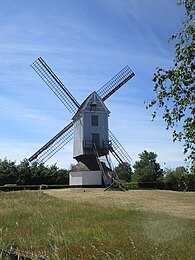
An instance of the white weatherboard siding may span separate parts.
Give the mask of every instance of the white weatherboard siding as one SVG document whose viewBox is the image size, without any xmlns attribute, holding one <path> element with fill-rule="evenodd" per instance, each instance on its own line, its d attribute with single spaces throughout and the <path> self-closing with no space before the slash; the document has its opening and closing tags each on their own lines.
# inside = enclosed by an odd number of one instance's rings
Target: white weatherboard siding
<svg viewBox="0 0 195 260">
<path fill-rule="evenodd" d="M 82 171 L 78 172 L 70 172 L 69 175 L 69 185 L 79 185 L 77 186 L 86 185 L 102 185 L 102 175 L 101 171 Z"/>
<path fill-rule="evenodd" d="M 83 119 L 81 116 L 74 124 L 74 136 L 73 153 L 73 158 L 77 157 L 78 156 L 83 154 Z"/>
</svg>

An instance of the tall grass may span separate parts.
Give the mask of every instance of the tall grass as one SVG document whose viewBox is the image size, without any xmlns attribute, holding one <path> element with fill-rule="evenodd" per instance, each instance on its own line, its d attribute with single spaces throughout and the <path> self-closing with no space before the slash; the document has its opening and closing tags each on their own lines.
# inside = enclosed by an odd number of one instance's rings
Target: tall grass
<svg viewBox="0 0 195 260">
<path fill-rule="evenodd" d="M 161 215 L 133 210 L 120 210 L 113 207 L 104 208 L 99 206 L 82 203 L 72 203 L 47 196 L 40 191 L 23 191 L 17 192 L 1 193 L 0 202 L 0 248 L 9 251 L 16 252 L 21 255 L 27 255 L 37 260 L 39 256 L 43 256 L 47 259 L 153 259 L 195 259 L 195 221 L 187 219 L 173 217 L 165 215 Z"/>
</svg>

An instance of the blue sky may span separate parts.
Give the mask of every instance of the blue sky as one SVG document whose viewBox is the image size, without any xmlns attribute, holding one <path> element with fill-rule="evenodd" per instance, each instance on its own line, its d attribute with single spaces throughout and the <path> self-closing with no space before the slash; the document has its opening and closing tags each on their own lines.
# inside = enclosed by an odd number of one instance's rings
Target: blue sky
<svg viewBox="0 0 195 260">
<path fill-rule="evenodd" d="M 133 160 L 132 165 L 138 158 L 138 154 L 145 150 L 154 152 L 158 154 L 157 161 L 161 163 L 161 167 L 175 167 L 184 164 L 182 144 L 172 142 L 171 131 L 165 131 L 166 125 L 159 116 L 155 121 L 151 123 L 151 111 L 145 109 L 144 101 L 151 100 L 153 96 L 153 86 L 152 77 L 156 67 L 168 68 L 172 66 L 173 54 L 173 46 L 167 42 L 168 38 L 180 29 L 180 22 L 184 16 L 184 8 L 177 6 L 177 0 L 49 0 L 45 1 L 41 0 L 28 1 L 24 0 L 0 0 L 0 133 L 0 158 L 6 157 L 19 163 L 22 159 L 29 157 L 58 132 L 70 121 L 71 116 L 63 105 L 31 68 L 30 64 L 41 56 L 54 71 L 80 104 L 92 91 L 97 90 L 108 81 L 125 66 L 129 65 L 135 73 L 135 77 L 128 82 L 118 91 L 105 102 L 111 112 L 109 124 L 111 130 L 128 152 Z M 71 142 L 46 163 L 51 164 L 57 162 L 57 166 L 68 168 L 71 163 L 77 163 L 72 157 L 72 142 Z"/>
</svg>

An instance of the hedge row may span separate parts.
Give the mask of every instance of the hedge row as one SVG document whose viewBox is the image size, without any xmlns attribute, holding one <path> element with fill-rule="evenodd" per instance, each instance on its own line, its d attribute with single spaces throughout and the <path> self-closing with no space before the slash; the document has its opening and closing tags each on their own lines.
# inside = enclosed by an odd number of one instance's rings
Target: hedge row
<svg viewBox="0 0 195 260">
<path fill-rule="evenodd" d="M 186 182 L 179 183 L 175 182 L 139 182 L 135 183 L 135 182 L 130 183 L 126 183 L 124 184 L 126 188 L 131 189 L 157 189 L 166 190 L 183 191 L 195 191 L 195 181 L 187 181 L 189 182 L 184 183 Z"/>
<path fill-rule="evenodd" d="M 9 186 L 0 186 L 0 191 L 11 191 L 28 190 L 34 190 L 51 189 L 56 189 L 67 188 L 70 186 L 68 185 L 49 185 L 44 184 L 40 185 L 25 185 Z"/>
</svg>

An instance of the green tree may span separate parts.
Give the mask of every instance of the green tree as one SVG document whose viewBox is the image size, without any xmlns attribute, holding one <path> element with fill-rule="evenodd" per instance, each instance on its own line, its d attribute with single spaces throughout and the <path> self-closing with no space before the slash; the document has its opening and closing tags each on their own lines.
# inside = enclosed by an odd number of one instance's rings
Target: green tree
<svg viewBox="0 0 195 260">
<path fill-rule="evenodd" d="M 182 21 L 182 28 L 168 40 L 170 41 L 175 41 L 175 57 L 173 61 L 173 66 L 169 69 L 157 68 L 153 78 L 155 83 L 153 91 L 155 92 L 156 96 L 147 106 L 146 108 L 153 107 L 154 111 L 152 115 L 154 120 L 159 108 L 164 112 L 162 116 L 167 125 L 167 129 L 172 128 L 173 130 L 173 140 L 183 140 L 184 144 L 184 154 L 186 154 L 186 158 L 193 162 L 195 161 L 195 88 L 194 84 L 195 78 L 195 62 L 194 58 L 195 48 L 195 29 L 194 24 L 195 4 L 195 0 L 180 0 L 177 5 L 183 5 L 186 11 L 185 16 L 185 21 Z"/>
<path fill-rule="evenodd" d="M 131 177 L 132 171 L 130 164 L 126 162 L 127 163 L 119 163 L 119 164 L 116 168 L 115 166 L 115 171 L 117 174 L 120 180 L 121 179 L 127 181 L 131 181 Z"/>
<path fill-rule="evenodd" d="M 147 152 L 145 149 L 140 155 L 139 153 L 140 160 L 135 162 L 134 166 L 133 164 L 134 172 L 132 178 L 133 181 L 144 182 L 151 182 L 159 180 L 163 175 L 163 171 L 160 167 L 160 164 L 156 162 L 157 154 L 156 154 L 152 152 Z"/>
<path fill-rule="evenodd" d="M 44 184 L 46 174 L 47 170 L 43 163 L 34 162 L 30 163 L 28 159 L 23 159 L 25 160 L 21 161 L 17 168 L 18 168 L 18 184 L 29 184 L 27 185 L 34 184 Z"/>
<path fill-rule="evenodd" d="M 64 169 L 60 169 L 57 171 L 57 175 L 55 181 L 56 184 L 69 184 L 69 174 L 68 170 Z"/>
<path fill-rule="evenodd" d="M 175 168 L 177 169 L 166 169 L 164 172 L 164 176 L 165 174 L 164 178 L 165 182 L 177 182 L 177 183 L 179 182 L 181 178 L 183 178 L 184 175 L 187 174 L 186 169 L 182 166 L 180 167 Z"/>
<path fill-rule="evenodd" d="M 57 183 L 58 175 L 58 170 L 59 170 L 56 164 L 51 165 L 48 169 L 47 173 L 48 179 L 49 179 L 51 184 Z"/>
<path fill-rule="evenodd" d="M 49 178 L 47 178 L 48 168 L 48 167 L 44 165 L 45 164 L 40 162 L 34 161 L 31 164 L 31 177 L 32 179 L 31 184 L 48 184 Z"/>
<path fill-rule="evenodd" d="M 18 178 L 17 183 L 21 185 L 26 184 L 31 184 L 32 180 L 31 167 L 30 161 L 29 163 L 28 159 L 24 159 L 24 160 L 20 162 L 21 163 L 17 166 L 18 172 Z"/>
<path fill-rule="evenodd" d="M 69 175 L 67 170 L 65 169 L 59 169 L 56 164 L 54 164 L 49 167 L 48 166 L 47 173 L 47 179 L 45 183 L 50 184 L 68 184 L 69 181 L 68 176 Z"/>
<path fill-rule="evenodd" d="M 180 167 L 175 168 L 177 169 L 166 169 L 164 172 L 165 176 L 164 179 L 165 183 L 171 184 L 173 189 L 174 188 L 178 190 L 185 191 L 187 191 L 190 187 L 190 186 L 194 185 L 195 181 L 195 173 L 188 173 L 186 169 L 182 166 Z"/>
<path fill-rule="evenodd" d="M 45 184 L 68 184 L 69 180 L 69 171 L 65 169 L 59 169 L 56 164 L 54 164 L 50 166 L 46 166 L 42 163 L 34 161 L 32 163 L 27 159 L 22 160 L 17 166 L 15 161 L 11 161 L 6 158 L 4 160 L 0 159 L 0 186 L 6 184 L 10 184 L 15 183 L 20 185 Z"/>
<path fill-rule="evenodd" d="M 16 163 L 17 162 L 9 160 L 6 158 L 2 160 L 0 158 L 0 186 L 6 184 L 12 184 L 17 182 L 18 174 Z"/>
</svg>

